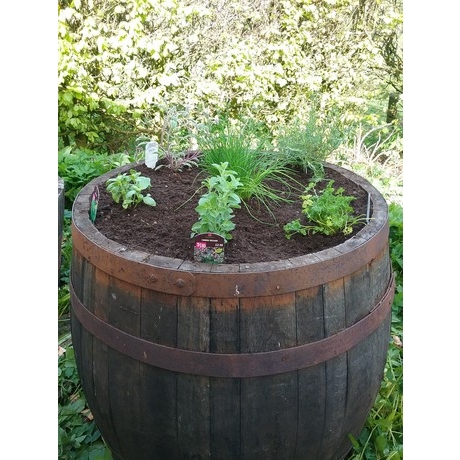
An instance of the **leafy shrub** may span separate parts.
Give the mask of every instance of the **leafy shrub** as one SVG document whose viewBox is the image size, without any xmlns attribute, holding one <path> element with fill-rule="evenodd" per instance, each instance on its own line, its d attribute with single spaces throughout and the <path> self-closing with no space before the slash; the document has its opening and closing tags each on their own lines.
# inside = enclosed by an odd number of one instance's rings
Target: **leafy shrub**
<svg viewBox="0 0 460 460">
<path fill-rule="evenodd" d="M 66 203 L 66 208 L 69 209 L 75 198 L 83 186 L 84 186 L 93 179 L 117 167 L 133 162 L 134 158 L 126 153 L 113 154 L 111 155 L 98 153 L 87 149 L 72 148 L 68 146 L 58 151 L 58 175 L 64 180 Z"/>
<path fill-rule="evenodd" d="M 114 141 L 121 142 L 138 129 L 148 129 L 158 134 L 162 122 L 156 106 L 166 100 L 171 105 L 189 106 L 215 114 L 228 109 L 229 113 L 245 113 L 269 126 L 272 131 L 297 119 L 306 120 L 311 94 L 320 94 L 322 111 L 326 113 L 335 103 L 339 104 L 345 121 L 355 119 L 367 111 L 370 96 L 377 93 L 384 99 L 389 81 L 396 86 L 403 80 L 400 66 L 402 51 L 399 46 L 402 27 L 402 2 L 373 2 L 363 15 L 355 0 L 339 2 L 261 2 L 256 13 L 252 4 L 247 2 L 201 3 L 137 0 L 127 0 L 120 4 L 59 1 L 58 6 L 58 110 L 59 135 L 65 144 L 118 151 L 109 147 Z M 385 61 L 390 48 L 390 60 Z"/>
</svg>

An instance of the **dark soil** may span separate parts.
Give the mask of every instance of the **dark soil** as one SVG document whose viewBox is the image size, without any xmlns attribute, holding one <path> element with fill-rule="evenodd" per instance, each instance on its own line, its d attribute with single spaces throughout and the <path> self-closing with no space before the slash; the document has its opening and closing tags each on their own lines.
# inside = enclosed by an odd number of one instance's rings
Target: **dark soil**
<svg viewBox="0 0 460 460">
<path fill-rule="evenodd" d="M 151 178 L 152 187 L 148 191 L 158 204 L 154 208 L 141 203 L 133 208 L 123 209 L 121 204 L 115 204 L 104 186 L 100 187 L 100 197 L 95 225 L 106 237 L 132 249 L 136 249 L 163 256 L 188 260 L 193 260 L 193 239 L 191 239 L 191 226 L 197 221 L 199 216 L 195 210 L 200 196 L 207 190 L 199 187 L 206 174 L 197 168 L 185 169 L 181 172 L 175 172 L 165 167 L 155 171 L 142 164 L 134 167 L 143 175 Z M 319 233 L 307 236 L 297 235 L 287 241 L 282 226 L 295 219 L 300 218 L 302 223 L 308 224 L 301 212 L 301 200 L 299 196 L 303 191 L 299 184 L 292 181 L 291 189 L 279 183 L 271 183 L 279 192 L 279 196 L 293 201 L 289 203 L 280 203 L 270 202 L 271 214 L 264 206 L 252 199 L 248 201 L 247 205 L 235 210 L 233 237 L 225 246 L 225 263 L 252 263 L 282 260 L 320 251 L 341 244 L 359 231 L 363 225 L 356 226 L 351 234 L 345 236 L 341 233 L 333 236 L 326 236 Z M 324 188 L 330 179 L 334 179 L 334 188 L 344 187 L 344 194 L 356 197 L 351 203 L 356 215 L 365 215 L 367 210 L 367 192 L 353 182 L 330 168 L 326 168 L 326 177 L 317 190 Z M 292 177 L 306 187 L 311 177 L 300 171 Z"/>
</svg>

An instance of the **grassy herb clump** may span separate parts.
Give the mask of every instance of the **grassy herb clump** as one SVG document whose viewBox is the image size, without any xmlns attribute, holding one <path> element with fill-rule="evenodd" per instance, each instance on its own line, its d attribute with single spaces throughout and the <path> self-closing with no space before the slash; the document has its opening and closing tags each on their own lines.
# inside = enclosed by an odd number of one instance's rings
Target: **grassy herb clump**
<svg viewBox="0 0 460 460">
<path fill-rule="evenodd" d="M 266 184 L 268 180 L 285 183 L 285 178 L 289 177 L 292 172 L 284 161 L 273 152 L 269 137 L 264 131 L 263 127 L 251 120 L 246 120 L 232 123 L 227 119 L 223 119 L 214 124 L 210 125 L 209 129 L 201 131 L 197 140 L 201 152 L 200 167 L 212 175 L 218 173 L 215 164 L 228 163 L 230 169 L 237 174 L 241 184 L 237 192 L 242 200 L 246 201 L 253 197 L 268 207 L 270 201 L 277 202 L 284 200 L 275 189 Z"/>
</svg>

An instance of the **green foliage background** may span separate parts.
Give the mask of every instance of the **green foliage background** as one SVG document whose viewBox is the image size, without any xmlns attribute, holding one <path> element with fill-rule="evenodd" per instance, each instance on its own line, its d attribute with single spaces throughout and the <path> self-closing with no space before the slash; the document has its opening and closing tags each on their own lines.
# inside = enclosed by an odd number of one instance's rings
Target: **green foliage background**
<svg viewBox="0 0 460 460">
<path fill-rule="evenodd" d="M 372 100 L 386 101 L 390 93 L 402 94 L 402 1 L 324 0 L 267 1 L 261 0 L 225 2 L 220 0 L 197 1 L 159 0 L 58 0 L 58 31 L 59 137 L 61 146 L 74 145 L 111 152 L 126 148 L 132 138 L 142 132 L 157 138 L 166 109 L 172 106 L 187 107 L 197 120 L 225 111 L 231 115 L 246 115 L 266 125 L 272 132 L 297 120 L 306 119 L 312 98 L 316 96 L 319 113 L 326 114 L 333 106 L 340 109 L 342 124 L 365 120 Z M 377 122 L 373 116 L 367 115 L 367 122 Z"/>
</svg>

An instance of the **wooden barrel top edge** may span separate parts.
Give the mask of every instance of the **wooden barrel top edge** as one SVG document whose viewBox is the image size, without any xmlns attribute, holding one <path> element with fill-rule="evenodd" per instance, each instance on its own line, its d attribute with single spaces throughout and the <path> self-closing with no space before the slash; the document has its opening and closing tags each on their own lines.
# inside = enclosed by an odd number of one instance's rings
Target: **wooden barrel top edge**
<svg viewBox="0 0 460 460">
<path fill-rule="evenodd" d="M 128 249 L 124 246 L 107 238 L 95 228 L 89 218 L 89 196 L 95 185 L 100 183 L 113 175 L 113 170 L 88 183 L 77 196 L 73 206 L 72 235 L 74 249 L 98 268 L 111 275 L 146 288 L 177 295 L 224 298 L 235 297 L 253 297 L 286 293 L 324 284 L 333 279 L 351 274 L 362 266 L 363 259 L 369 261 L 378 256 L 388 246 L 388 207 L 382 195 L 369 182 L 352 172 L 334 165 L 327 165 L 345 175 L 370 193 L 373 206 L 373 215 L 369 223 L 354 236 L 340 245 L 321 251 L 279 261 L 233 264 L 209 264 L 155 255 L 147 252 Z M 117 171 L 129 170 L 134 165 L 127 165 Z M 334 272 L 330 273 L 333 265 Z"/>
</svg>

